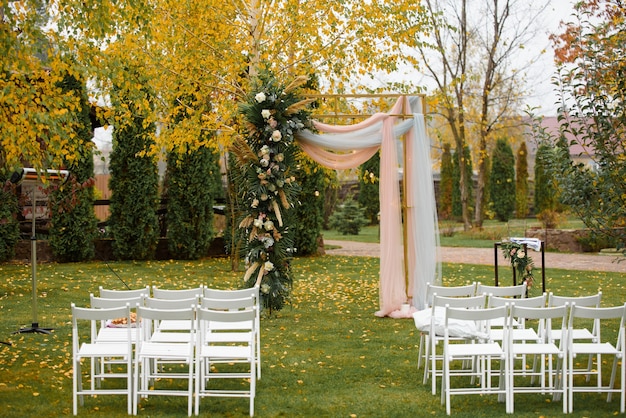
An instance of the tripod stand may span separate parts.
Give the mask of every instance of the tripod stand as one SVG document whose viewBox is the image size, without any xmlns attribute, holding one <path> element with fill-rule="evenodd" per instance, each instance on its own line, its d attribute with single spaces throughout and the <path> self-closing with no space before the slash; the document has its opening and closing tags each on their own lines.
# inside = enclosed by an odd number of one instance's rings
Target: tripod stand
<svg viewBox="0 0 626 418">
<path fill-rule="evenodd" d="M 32 307 L 33 319 L 31 327 L 22 328 L 13 333 L 33 333 L 50 334 L 53 328 L 40 328 L 37 317 L 37 249 L 35 229 L 36 229 L 36 185 L 33 185 L 32 192 L 32 215 L 31 238 L 31 257 L 32 275 L 31 279 L 32 289 Z"/>
</svg>

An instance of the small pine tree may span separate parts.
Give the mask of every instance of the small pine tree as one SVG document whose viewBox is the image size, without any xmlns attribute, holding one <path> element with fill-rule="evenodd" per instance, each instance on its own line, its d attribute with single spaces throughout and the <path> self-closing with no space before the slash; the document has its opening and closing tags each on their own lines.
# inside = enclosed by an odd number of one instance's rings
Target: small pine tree
<svg viewBox="0 0 626 418">
<path fill-rule="evenodd" d="M 492 155 L 491 186 L 490 194 L 495 214 L 498 220 L 505 222 L 509 220 L 515 208 L 515 175 L 513 151 L 505 138 L 501 138 L 497 140 L 495 148 Z"/>
<path fill-rule="evenodd" d="M 330 226 L 345 235 L 358 235 L 362 227 L 367 225 L 367 220 L 364 215 L 363 211 L 358 202 L 353 199 L 352 196 L 348 196 L 346 200 L 338 208 L 333 214 L 330 219 Z"/>
<path fill-rule="evenodd" d="M 523 141 L 520 146 L 517 153 L 516 168 L 516 218 L 525 218 L 528 214 L 528 172 L 527 149 L 525 141 Z"/>
<path fill-rule="evenodd" d="M 453 181 L 454 183 L 453 174 L 454 170 L 452 160 L 451 147 L 449 143 L 444 143 L 443 152 L 441 156 L 441 165 L 438 202 L 438 216 L 442 219 L 450 219 L 452 214 L 452 207 Z"/>
<path fill-rule="evenodd" d="M 371 225 L 376 225 L 379 221 L 380 204 L 379 189 L 380 161 L 380 151 L 366 162 L 360 166 L 359 189 L 358 202 L 364 209 L 365 216 Z"/>
</svg>

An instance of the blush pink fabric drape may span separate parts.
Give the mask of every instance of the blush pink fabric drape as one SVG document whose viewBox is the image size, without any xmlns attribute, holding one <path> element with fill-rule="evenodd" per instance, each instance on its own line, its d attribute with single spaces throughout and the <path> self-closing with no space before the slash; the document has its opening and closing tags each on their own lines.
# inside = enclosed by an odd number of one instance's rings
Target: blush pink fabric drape
<svg viewBox="0 0 626 418">
<path fill-rule="evenodd" d="M 399 168 L 397 144 L 393 131 L 397 118 L 391 115 L 402 114 L 404 109 L 409 109 L 408 97 L 401 97 L 387 114 L 379 113 L 358 124 L 337 126 L 315 122 L 315 126 L 320 132 L 337 133 L 357 132 L 382 121 L 380 184 L 380 217 L 381 243 L 379 297 L 380 309 L 376 312 L 377 316 L 391 316 L 395 312 L 399 312 L 401 305 L 408 302 L 407 289 L 404 268 L 404 253 L 400 194 L 399 189 Z M 325 166 L 336 169 L 356 168 L 377 153 L 379 146 L 361 147 L 355 141 L 353 153 L 336 153 L 300 140 L 299 145 L 312 159 Z M 409 249 L 407 261 L 409 266 L 415 266 L 415 252 Z M 406 245 L 416 245 L 412 238 Z M 413 288 L 412 279 L 408 281 L 411 290 Z"/>
</svg>

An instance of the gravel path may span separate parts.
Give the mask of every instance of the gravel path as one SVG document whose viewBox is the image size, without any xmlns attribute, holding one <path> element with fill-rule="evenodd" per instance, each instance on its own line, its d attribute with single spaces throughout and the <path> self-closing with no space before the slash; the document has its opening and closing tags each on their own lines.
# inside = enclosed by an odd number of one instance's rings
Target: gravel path
<svg viewBox="0 0 626 418">
<path fill-rule="evenodd" d="M 613 254 L 579 253 L 574 254 L 545 252 L 545 268 L 554 268 L 574 270 L 601 271 L 626 273 L 626 258 Z M 445 262 L 464 264 L 494 265 L 494 248 L 464 248 L 442 247 L 440 251 L 440 261 Z M 380 253 L 380 244 L 365 243 L 346 241 L 325 240 L 324 244 L 340 248 L 326 250 L 327 255 L 352 256 L 361 256 L 378 257 Z M 530 254 L 537 268 L 541 268 L 541 253 L 532 251 Z M 507 261 L 502 256 L 498 249 L 498 265 L 506 265 Z M 619 258 L 622 262 L 616 262 Z"/>
</svg>

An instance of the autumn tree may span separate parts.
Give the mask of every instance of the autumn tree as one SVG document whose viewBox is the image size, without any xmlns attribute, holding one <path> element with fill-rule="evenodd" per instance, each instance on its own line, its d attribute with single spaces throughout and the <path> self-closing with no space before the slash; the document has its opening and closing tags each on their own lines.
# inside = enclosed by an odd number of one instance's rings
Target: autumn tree
<svg viewBox="0 0 626 418">
<path fill-rule="evenodd" d="M 2 125 L 0 132 L 0 172 L 7 177 L 26 164 L 39 170 L 51 168 L 58 169 L 82 155 L 77 150 L 78 145 L 73 134 L 79 126 L 75 111 L 80 108 L 81 97 L 76 96 L 73 90 L 63 90 L 61 84 L 66 74 L 73 72 L 72 61 L 66 59 L 45 28 L 50 23 L 50 15 L 42 2 L 29 0 L 21 2 L 3 2 L 0 7 L 0 53 L 2 57 L 0 73 L 0 118 Z"/>
<path fill-rule="evenodd" d="M 559 137 L 549 137 L 547 142 L 554 148 L 552 166 L 562 186 L 560 198 L 595 234 L 615 240 L 626 256 L 626 173 L 626 82 L 626 63 L 624 59 L 626 40 L 626 8 L 622 1 L 613 0 L 595 1 L 585 0 L 575 4 L 575 15 L 571 22 L 564 23 L 563 32 L 555 37 L 558 78 L 560 112 L 559 117 L 561 131 Z M 568 160 L 559 142 L 565 134 L 571 139 L 571 143 L 578 144 L 594 163 L 591 167 Z"/>
<path fill-rule="evenodd" d="M 520 65 L 518 53 L 533 37 L 537 29 L 538 18 L 549 3 L 543 2 L 485 0 L 481 2 L 425 0 L 424 6 L 427 10 L 430 35 L 426 44 L 418 48 L 418 55 L 435 85 L 433 110 L 436 116 L 444 120 L 457 150 L 462 149 L 469 144 L 476 144 L 478 176 L 475 199 L 474 224 L 482 227 L 485 188 L 487 172 L 485 158 L 497 132 L 515 121 L 514 117 L 523 94 L 524 65 Z M 472 182 L 464 167 L 466 160 L 460 159 L 456 162 L 461 165 L 461 205 L 464 228 L 469 229 L 472 225 L 468 184 Z"/>
</svg>

